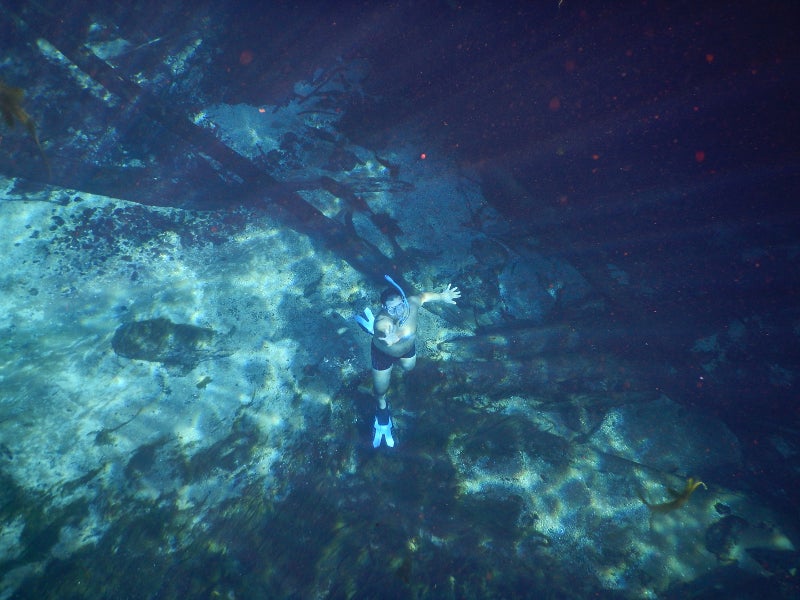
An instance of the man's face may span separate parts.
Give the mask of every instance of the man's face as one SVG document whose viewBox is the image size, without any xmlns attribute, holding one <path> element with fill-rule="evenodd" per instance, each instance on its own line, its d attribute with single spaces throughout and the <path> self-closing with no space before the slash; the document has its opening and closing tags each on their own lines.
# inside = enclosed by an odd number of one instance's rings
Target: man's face
<svg viewBox="0 0 800 600">
<path fill-rule="evenodd" d="M 405 314 L 405 305 L 400 295 L 389 298 L 384 305 L 384 307 L 389 315 L 394 319 L 398 319 L 402 318 Z"/>
</svg>

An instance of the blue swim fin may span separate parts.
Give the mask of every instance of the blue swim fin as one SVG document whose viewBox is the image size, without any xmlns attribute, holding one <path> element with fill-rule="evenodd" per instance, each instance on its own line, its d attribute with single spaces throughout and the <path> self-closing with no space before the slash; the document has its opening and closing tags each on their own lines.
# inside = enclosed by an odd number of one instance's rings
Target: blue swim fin
<svg viewBox="0 0 800 600">
<path fill-rule="evenodd" d="M 374 424 L 374 430 L 373 447 L 378 448 L 381 444 L 382 439 L 385 439 L 386 445 L 390 448 L 394 447 L 395 443 L 394 439 L 392 435 L 393 422 L 388 410 L 388 408 L 379 410 L 375 417 Z M 382 424 L 379 422 L 385 419 L 386 422 Z"/>
<path fill-rule="evenodd" d="M 389 448 L 393 448 L 395 444 L 392 434 L 393 422 L 392 424 L 391 416 L 387 425 L 380 425 L 376 416 L 374 424 L 375 431 L 373 441 L 373 447 L 378 448 L 381 444 L 382 439 L 385 439 L 386 444 Z"/>
<path fill-rule="evenodd" d="M 371 335 L 374 335 L 374 324 L 375 318 L 373 313 L 368 306 L 364 311 L 365 318 L 358 314 L 354 317 L 356 321 L 365 331 Z"/>
</svg>

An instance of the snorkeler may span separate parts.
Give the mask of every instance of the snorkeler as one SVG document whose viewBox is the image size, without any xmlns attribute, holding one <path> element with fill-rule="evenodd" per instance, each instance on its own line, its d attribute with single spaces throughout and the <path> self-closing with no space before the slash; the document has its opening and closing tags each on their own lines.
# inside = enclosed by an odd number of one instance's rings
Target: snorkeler
<svg viewBox="0 0 800 600">
<path fill-rule="evenodd" d="M 382 308 L 376 317 L 368 307 L 365 311 L 366 318 L 357 315 L 356 320 L 367 332 L 373 334 L 371 349 L 371 359 L 373 386 L 377 404 L 377 411 L 375 417 L 373 447 L 377 448 L 384 438 L 388 447 L 393 447 L 395 442 L 392 436 L 393 424 L 386 398 L 394 364 L 398 363 L 404 371 L 411 371 L 416 363 L 416 334 L 420 307 L 426 302 L 439 301 L 452 304 L 462 295 L 458 288 L 448 284 L 442 292 L 424 292 L 419 295 L 407 297 L 402 289 L 388 274 L 384 277 L 391 286 L 382 292 L 380 299 Z"/>
</svg>

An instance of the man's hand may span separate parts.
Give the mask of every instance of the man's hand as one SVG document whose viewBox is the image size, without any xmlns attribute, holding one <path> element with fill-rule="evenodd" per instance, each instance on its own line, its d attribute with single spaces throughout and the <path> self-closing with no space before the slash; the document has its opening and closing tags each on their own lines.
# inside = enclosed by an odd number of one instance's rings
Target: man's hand
<svg viewBox="0 0 800 600">
<path fill-rule="evenodd" d="M 393 329 L 385 333 L 384 337 L 379 339 L 385 342 L 387 346 L 391 346 L 400 341 L 401 337 L 398 332 L 398 331 L 393 328 Z"/>
<path fill-rule="evenodd" d="M 457 287 L 453 287 L 448 283 L 445 289 L 440 293 L 440 297 L 441 301 L 452 304 L 456 304 L 455 299 L 460 298 L 461 294 Z"/>
<path fill-rule="evenodd" d="M 375 329 L 375 337 L 384 342 L 387 346 L 391 346 L 398 342 L 402 337 L 398 334 L 398 328 L 393 325 L 388 319 L 380 318 L 376 324 Z"/>
</svg>

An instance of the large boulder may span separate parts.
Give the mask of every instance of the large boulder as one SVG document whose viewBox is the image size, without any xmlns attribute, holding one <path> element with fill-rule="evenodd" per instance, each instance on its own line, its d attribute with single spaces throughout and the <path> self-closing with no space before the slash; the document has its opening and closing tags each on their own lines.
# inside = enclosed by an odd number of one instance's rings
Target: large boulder
<svg viewBox="0 0 800 600">
<path fill-rule="evenodd" d="M 185 324 L 176 324 L 165 318 L 157 318 L 143 321 L 136 321 L 124 324 L 117 329 L 112 340 L 112 346 L 117 355 L 128 358 L 179 366 L 189 370 L 202 361 L 230 355 L 230 351 L 219 346 L 218 334 L 212 329 Z"/>
</svg>

